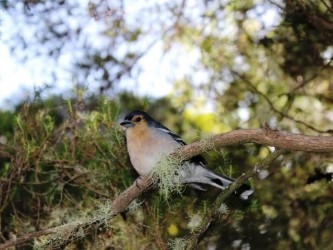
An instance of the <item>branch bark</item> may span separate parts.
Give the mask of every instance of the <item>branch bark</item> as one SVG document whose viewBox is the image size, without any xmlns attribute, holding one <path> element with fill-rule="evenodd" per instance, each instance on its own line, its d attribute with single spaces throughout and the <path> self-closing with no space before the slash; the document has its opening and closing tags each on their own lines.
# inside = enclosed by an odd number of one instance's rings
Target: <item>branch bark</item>
<svg viewBox="0 0 333 250">
<path fill-rule="evenodd" d="M 179 157 L 182 159 L 188 159 L 205 151 L 208 151 L 220 147 L 249 143 L 253 143 L 265 145 L 283 149 L 290 151 L 301 151 L 321 153 L 333 153 L 333 137 L 315 136 L 307 136 L 275 130 L 265 127 L 267 128 L 259 129 L 237 130 L 222 134 L 216 135 L 209 139 L 205 139 L 185 146 L 173 154 L 173 157 Z M 116 198 L 112 204 L 114 216 L 118 213 L 124 211 L 131 202 L 149 188 L 151 184 L 151 181 L 148 175 L 140 178 Z M 67 226 L 73 227 L 73 225 L 66 224 L 57 227 L 51 228 L 36 232 L 31 233 L 24 235 L 17 239 L 8 241 L 0 245 L 0 249 L 4 249 L 12 246 L 19 245 L 35 238 L 38 238 L 44 235 L 55 234 L 60 229 L 62 229 Z M 241 182 L 237 182 L 223 195 L 228 195 L 234 191 L 231 191 Z M 75 226 L 78 230 L 87 226 L 88 222 L 84 222 Z M 94 225 L 98 227 L 104 224 L 102 220 L 99 224 L 98 220 Z"/>
<path fill-rule="evenodd" d="M 286 132 L 273 129 L 266 127 L 262 129 L 244 129 L 236 130 L 222 134 L 216 135 L 207 140 L 199 141 L 185 146 L 174 155 L 180 156 L 185 154 L 189 158 L 199 154 L 206 150 L 211 150 L 215 148 L 249 143 L 253 143 L 285 149 L 289 151 L 301 151 L 319 153 L 328 153 L 333 152 L 333 136 L 310 136 Z"/>
</svg>

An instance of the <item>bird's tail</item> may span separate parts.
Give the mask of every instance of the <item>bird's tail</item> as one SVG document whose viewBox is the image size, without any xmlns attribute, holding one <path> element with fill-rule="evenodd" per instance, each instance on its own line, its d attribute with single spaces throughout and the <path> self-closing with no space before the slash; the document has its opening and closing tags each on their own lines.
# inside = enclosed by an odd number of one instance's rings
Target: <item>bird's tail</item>
<svg viewBox="0 0 333 250">
<path fill-rule="evenodd" d="M 233 183 L 235 180 L 226 176 L 219 175 L 211 171 L 199 164 L 193 164 L 192 162 L 191 166 L 185 165 L 183 168 L 182 173 L 183 181 L 188 184 L 194 188 L 201 190 L 206 190 L 199 184 L 208 184 L 214 186 L 223 190 Z M 237 189 L 234 193 L 242 199 L 247 200 L 250 195 L 254 192 L 249 185 L 244 184 Z"/>
</svg>

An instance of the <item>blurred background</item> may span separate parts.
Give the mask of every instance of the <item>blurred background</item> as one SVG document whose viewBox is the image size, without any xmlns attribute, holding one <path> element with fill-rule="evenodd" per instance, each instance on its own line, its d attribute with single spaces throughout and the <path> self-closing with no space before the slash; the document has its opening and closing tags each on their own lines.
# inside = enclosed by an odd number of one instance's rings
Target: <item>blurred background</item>
<svg viewBox="0 0 333 250">
<path fill-rule="evenodd" d="M 114 197 L 132 183 L 136 175 L 128 161 L 123 132 L 118 126 L 119 120 L 127 112 L 134 109 L 142 109 L 190 142 L 215 134 L 239 128 L 260 128 L 265 123 L 274 128 L 302 134 L 332 136 L 333 122 L 333 2 L 329 0 L 252 0 L 152 1 L 70 0 L 66 1 L 2 0 L 0 6 L 0 154 L 1 194 L 0 198 L 1 226 L 0 242 L 33 231 L 71 221 L 76 215 L 75 211 L 89 211 L 101 200 Z M 330 175 L 333 170 L 333 159 L 331 155 L 294 152 L 281 158 L 266 172 L 250 183 L 256 190 L 254 199 L 243 203 L 230 198 L 228 204 L 229 212 L 213 225 L 201 243 L 203 249 L 258 249 L 332 249 L 332 207 L 333 190 Z M 187 189 L 182 197 L 174 195 L 172 207 L 155 192 L 147 194 L 140 207 L 125 219 L 118 217 L 114 227 L 97 237 L 91 236 L 72 245 L 73 249 L 98 246 L 102 249 L 166 249 L 168 240 L 186 235 L 190 230 L 188 223 L 194 215 L 202 215 L 219 191 L 213 189 L 209 195 Z M 269 148 L 258 145 L 244 145 L 206 153 L 210 168 L 235 178 L 269 154 Z"/>
</svg>

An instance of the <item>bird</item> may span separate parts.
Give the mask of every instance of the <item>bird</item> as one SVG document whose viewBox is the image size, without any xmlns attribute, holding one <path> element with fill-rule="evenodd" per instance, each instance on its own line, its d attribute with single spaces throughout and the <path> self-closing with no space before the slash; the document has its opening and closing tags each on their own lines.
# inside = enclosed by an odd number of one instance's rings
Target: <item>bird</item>
<svg viewBox="0 0 333 250">
<path fill-rule="evenodd" d="M 174 133 L 169 129 L 153 119 L 150 115 L 143 111 L 139 110 L 135 110 L 128 113 L 120 124 L 121 126 L 125 127 L 125 131 L 127 148 L 131 163 L 139 175 L 142 176 L 150 174 L 154 168 L 162 158 L 163 156 L 171 154 L 181 147 L 187 144 L 182 139 L 182 138 Z M 236 180 L 229 177 L 215 173 L 207 168 L 205 164 L 205 160 L 201 155 L 197 155 L 186 161 L 180 171 L 181 180 L 182 184 L 189 185 L 194 188 L 205 191 L 206 189 L 201 185 L 207 184 L 224 190 Z M 248 184 L 243 184 L 240 188 L 235 191 L 235 195 L 239 196 L 242 200 L 247 200 L 249 196 L 254 192 Z"/>
</svg>

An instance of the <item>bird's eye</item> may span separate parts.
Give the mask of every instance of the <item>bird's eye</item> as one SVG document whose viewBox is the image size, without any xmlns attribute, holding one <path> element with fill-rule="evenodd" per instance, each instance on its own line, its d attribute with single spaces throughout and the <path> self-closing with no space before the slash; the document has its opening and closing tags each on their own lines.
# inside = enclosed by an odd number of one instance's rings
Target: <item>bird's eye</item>
<svg viewBox="0 0 333 250">
<path fill-rule="evenodd" d="M 135 120 L 136 122 L 140 122 L 141 121 L 141 117 L 137 117 Z"/>
</svg>

